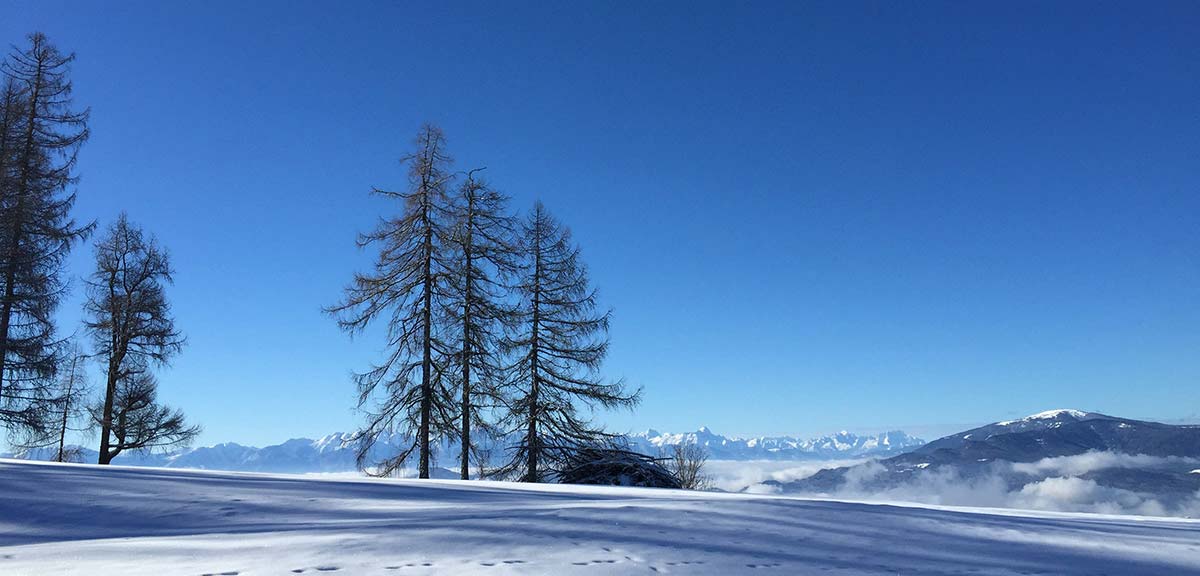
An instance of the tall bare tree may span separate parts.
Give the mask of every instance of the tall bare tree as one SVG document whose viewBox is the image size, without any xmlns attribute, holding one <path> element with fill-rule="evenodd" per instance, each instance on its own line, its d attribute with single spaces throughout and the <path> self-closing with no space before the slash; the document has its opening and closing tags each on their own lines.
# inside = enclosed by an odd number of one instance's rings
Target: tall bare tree
<svg viewBox="0 0 1200 576">
<path fill-rule="evenodd" d="M 55 374 L 62 342 L 55 337 L 53 315 L 66 290 L 61 269 L 72 245 L 90 233 L 94 224 L 78 224 L 69 217 L 76 196 L 66 190 L 77 181 L 74 172 L 78 149 L 88 136 L 88 111 L 73 112 L 69 69 L 74 56 L 61 54 L 43 34 L 30 34 L 28 47 L 13 50 L 0 66 L 4 80 L 0 101 L 0 425 L 38 437 L 52 430 L 55 410 L 51 408 Z"/>
<path fill-rule="evenodd" d="M 453 358 L 460 397 L 459 407 L 460 431 L 460 477 L 469 480 L 471 458 L 485 458 L 472 442 L 472 429 L 490 431 L 491 424 L 478 409 L 498 406 L 503 380 L 503 360 L 498 350 L 505 326 L 511 319 L 512 311 L 505 301 L 507 294 L 506 280 L 517 270 L 517 252 L 514 246 L 515 223 L 507 208 L 507 198 L 475 176 L 478 170 L 471 170 L 458 190 L 455 206 L 455 225 L 450 244 L 453 254 L 453 269 L 450 278 L 452 298 L 448 309 L 459 345 Z"/>
<path fill-rule="evenodd" d="M 356 274 L 341 303 L 326 309 L 344 331 L 356 336 L 377 319 L 386 319 L 389 351 L 383 362 L 354 377 L 359 391 L 359 406 L 368 414 L 367 424 L 355 435 L 359 442 L 358 461 L 360 468 L 377 475 L 390 475 L 404 464 L 414 451 L 418 453 L 418 477 L 429 478 L 433 440 L 455 436 L 456 405 L 448 383 L 447 364 L 450 348 L 445 342 L 445 311 L 449 296 L 450 253 L 447 247 L 451 233 L 451 203 L 447 191 L 454 178 L 443 132 L 435 126 L 424 125 L 415 140 L 415 151 L 401 159 L 408 167 L 408 190 L 397 192 L 374 189 L 372 193 L 404 202 L 401 214 L 391 219 L 382 219 L 373 233 L 359 235 L 359 247 L 379 246 L 379 253 L 372 273 Z M 410 435 L 412 444 L 393 456 L 372 463 L 373 448 L 381 434 L 399 429 Z"/>
<path fill-rule="evenodd" d="M 520 300 L 517 328 L 504 347 L 516 358 L 511 367 L 510 383 L 514 397 L 504 421 L 510 432 L 521 434 L 509 463 L 497 470 L 497 475 L 511 475 L 528 482 L 542 482 L 573 450 L 608 443 L 616 437 L 594 425 L 580 409 L 631 407 L 639 401 L 640 390 L 628 394 L 622 382 L 606 382 L 597 374 L 608 351 L 607 333 L 611 311 L 597 312 L 596 292 L 591 287 L 577 246 L 573 244 L 569 230 L 562 227 L 538 201 L 522 228 L 522 251 L 525 259 L 518 289 Z"/>
<path fill-rule="evenodd" d="M 123 450 L 167 445 L 185 440 L 196 434 L 170 411 L 155 404 L 155 382 L 148 372 L 154 365 L 164 365 L 181 350 L 185 340 L 175 326 L 164 285 L 172 282 L 173 273 L 167 252 L 122 214 L 96 246 L 96 270 L 88 281 L 85 326 L 92 335 L 95 353 L 106 365 L 106 381 L 103 404 L 94 413 L 101 431 L 99 464 L 107 464 Z M 158 426 L 157 430 L 145 430 L 150 425 Z"/>
<path fill-rule="evenodd" d="M 60 370 L 58 396 L 59 400 L 58 404 L 61 415 L 58 424 L 55 462 L 75 462 L 81 460 L 81 452 L 78 446 L 70 447 L 66 445 L 67 432 L 82 430 L 81 428 L 72 428 L 70 424 L 86 415 L 86 403 L 89 392 L 84 365 L 86 357 L 77 343 L 73 342 L 67 347 L 67 358 L 63 359 L 66 369 Z"/>
</svg>

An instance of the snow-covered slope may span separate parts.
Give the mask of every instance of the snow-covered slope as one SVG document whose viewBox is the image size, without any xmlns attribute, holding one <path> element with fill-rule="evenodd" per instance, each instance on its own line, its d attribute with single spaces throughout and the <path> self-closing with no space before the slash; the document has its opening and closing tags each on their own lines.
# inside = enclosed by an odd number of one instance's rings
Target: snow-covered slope
<svg viewBox="0 0 1200 576">
<path fill-rule="evenodd" d="M 129 453 L 118 456 L 114 463 L 123 465 L 239 471 L 304 473 L 311 472 L 343 472 L 356 470 L 356 451 L 352 433 L 334 433 L 315 440 L 300 438 L 261 448 L 229 443 L 190 449 L 170 454 L 147 454 Z M 629 445 L 648 454 L 657 454 L 662 448 L 682 442 L 695 442 L 708 447 L 710 459 L 717 460 L 822 460 L 894 455 L 919 447 L 925 442 L 899 431 L 870 436 L 858 436 L 844 431 L 832 436 L 804 440 L 788 437 L 730 438 L 715 434 L 706 428 L 700 428 L 697 432 L 677 434 L 652 431 L 628 436 Z M 374 449 L 381 458 L 395 454 L 410 442 L 408 437 L 396 433 L 383 439 Z M 458 447 L 452 443 L 445 443 L 436 450 L 439 463 L 451 467 L 458 458 Z M 51 460 L 55 452 L 51 449 L 40 449 L 9 456 L 32 460 Z M 82 462 L 96 462 L 95 450 L 83 448 Z M 497 440 L 484 438 L 480 432 L 475 441 L 498 446 Z M 507 452 L 498 447 L 491 451 L 498 459 Z"/>
<path fill-rule="evenodd" d="M 845 576 L 897 574 L 948 575 L 1121 575 L 1200 575 L 1200 523 L 1140 518 L 909 507 L 664 490 L 444 481 L 360 480 L 318 480 L 290 476 L 0 461 L 0 575 L 105 575 L 220 574 L 228 576 L 498 574 L 691 574 L 831 574 Z"/>
</svg>

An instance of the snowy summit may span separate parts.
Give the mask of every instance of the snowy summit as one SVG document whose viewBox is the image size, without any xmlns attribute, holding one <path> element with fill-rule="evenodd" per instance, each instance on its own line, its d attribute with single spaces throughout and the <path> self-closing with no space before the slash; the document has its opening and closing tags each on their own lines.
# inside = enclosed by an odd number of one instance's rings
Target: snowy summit
<svg viewBox="0 0 1200 576">
<path fill-rule="evenodd" d="M 1053 420 L 1067 418 L 1075 420 L 1084 420 L 1094 415 L 1091 413 L 1073 409 L 1057 409 L 1055 410 L 1050 410 L 1027 416 L 1018 420 L 1013 420 L 998 422 L 997 425 L 1005 426 L 1014 424 L 1020 422 L 1028 422 L 1040 420 Z"/>
</svg>

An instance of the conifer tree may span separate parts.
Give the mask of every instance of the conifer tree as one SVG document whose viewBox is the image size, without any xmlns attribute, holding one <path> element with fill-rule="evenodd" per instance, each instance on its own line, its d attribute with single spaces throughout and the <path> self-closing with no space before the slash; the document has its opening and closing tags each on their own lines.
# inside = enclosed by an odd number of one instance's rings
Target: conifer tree
<svg viewBox="0 0 1200 576">
<path fill-rule="evenodd" d="M 369 370 L 355 375 L 360 406 L 367 414 L 367 423 L 357 434 L 359 467 L 375 475 L 389 475 L 398 470 L 415 451 L 418 455 L 418 477 L 428 479 L 434 439 L 453 438 L 456 408 L 447 373 L 450 348 L 444 342 L 447 321 L 444 314 L 449 296 L 451 205 L 447 191 L 454 178 L 443 134 L 436 126 L 424 125 L 417 136 L 414 152 L 401 159 L 409 167 L 407 191 L 396 192 L 374 189 L 372 193 L 403 202 L 403 211 L 394 218 L 382 219 L 373 233 L 359 235 L 359 247 L 378 246 L 380 251 L 372 272 L 356 274 L 341 303 L 326 309 L 344 330 L 354 336 L 380 318 L 387 322 L 388 353 L 384 360 Z M 398 430 L 408 434 L 412 441 L 404 451 L 373 463 L 373 447 L 382 434 Z"/>
<path fill-rule="evenodd" d="M 497 406 L 503 380 L 503 361 L 498 350 L 505 326 L 511 317 L 511 307 L 506 305 L 507 292 L 505 282 L 516 270 L 517 253 L 514 247 L 514 222 L 507 210 L 507 198 L 474 175 L 479 170 L 472 170 L 459 189 L 455 207 L 455 226 L 451 244 L 454 254 L 451 282 L 452 296 L 448 312 L 453 323 L 458 344 L 454 358 L 459 396 L 460 477 L 469 480 L 470 459 L 476 456 L 476 447 L 472 442 L 472 429 L 491 431 L 490 422 L 479 409 Z"/>
<path fill-rule="evenodd" d="M 622 382 L 606 382 L 597 374 L 608 351 L 607 333 L 611 311 L 597 312 L 596 291 L 590 287 L 587 272 L 568 229 L 563 228 L 538 201 L 522 227 L 521 249 L 524 259 L 518 290 L 521 297 L 514 334 L 507 338 L 505 349 L 514 356 L 510 379 L 512 400 L 504 422 L 510 432 L 519 435 L 511 461 L 497 471 L 496 475 L 515 476 L 526 482 L 544 482 L 569 454 L 578 449 L 607 443 L 616 437 L 592 423 L 582 409 L 633 407 L 639 400 L 640 390 L 628 394 Z"/>
<path fill-rule="evenodd" d="M 93 417 L 100 430 L 99 464 L 106 464 L 123 451 L 176 445 L 188 442 L 199 430 L 185 425 L 181 414 L 156 404 L 156 383 L 150 371 L 154 365 L 165 365 L 181 350 L 185 340 L 176 328 L 166 296 L 165 285 L 172 282 L 173 273 L 167 252 L 122 213 L 103 238 L 96 245 L 96 270 L 88 281 L 85 326 L 92 336 L 95 355 L 105 364 L 106 378 L 103 403 L 93 410 Z"/>
<path fill-rule="evenodd" d="M 55 335 L 53 315 L 66 289 L 61 269 L 72 245 L 90 233 L 94 224 L 79 225 L 69 217 L 76 196 L 66 190 L 77 181 L 74 171 L 78 149 L 88 136 L 88 111 L 73 112 L 69 69 L 74 56 L 61 54 L 43 34 L 30 34 L 28 47 L 13 51 L 0 66 L 4 82 L 0 100 L 0 425 L 38 438 L 54 429 L 54 381 L 62 343 Z"/>
</svg>

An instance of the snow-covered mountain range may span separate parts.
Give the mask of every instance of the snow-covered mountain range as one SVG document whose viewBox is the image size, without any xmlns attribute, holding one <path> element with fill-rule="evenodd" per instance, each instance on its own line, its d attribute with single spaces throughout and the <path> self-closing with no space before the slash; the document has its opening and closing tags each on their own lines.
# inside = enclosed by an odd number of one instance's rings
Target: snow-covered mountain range
<svg viewBox="0 0 1200 576">
<path fill-rule="evenodd" d="M 710 459 L 729 460 L 822 460 L 896 455 L 922 446 L 926 442 L 900 431 L 892 431 L 874 435 L 860 436 L 844 431 L 831 435 L 808 439 L 784 436 L 776 437 L 735 438 L 718 435 L 704 426 L 695 432 L 681 433 L 662 433 L 655 430 L 629 435 L 628 439 L 633 447 L 644 453 L 653 454 L 663 448 L 682 443 L 694 443 L 707 447 Z"/>
<path fill-rule="evenodd" d="M 922 446 L 924 442 L 903 432 L 896 431 L 875 435 L 860 436 L 843 431 L 833 435 L 809 439 L 781 437 L 734 438 L 715 434 L 704 426 L 695 432 L 681 433 L 663 433 L 653 430 L 626 436 L 630 447 L 647 454 L 656 454 L 667 447 L 684 442 L 694 442 L 706 447 L 713 460 L 822 460 L 894 455 Z M 261 448 L 229 443 L 193 448 L 167 454 L 124 454 L 117 457 L 113 464 L 218 470 L 272 472 L 343 472 L 356 470 L 356 448 L 349 433 L 334 433 L 315 440 L 300 438 Z M 407 437 L 398 434 L 384 439 L 374 448 L 380 457 L 392 455 L 407 443 Z M 438 447 L 437 465 L 453 467 L 458 457 L 458 449 L 452 444 Z M 40 449 L 9 455 L 20 459 L 50 460 L 54 452 L 50 449 Z M 504 451 L 498 442 L 493 441 L 493 460 L 503 460 Z M 82 462 L 95 462 L 95 450 L 83 449 Z"/>
</svg>

